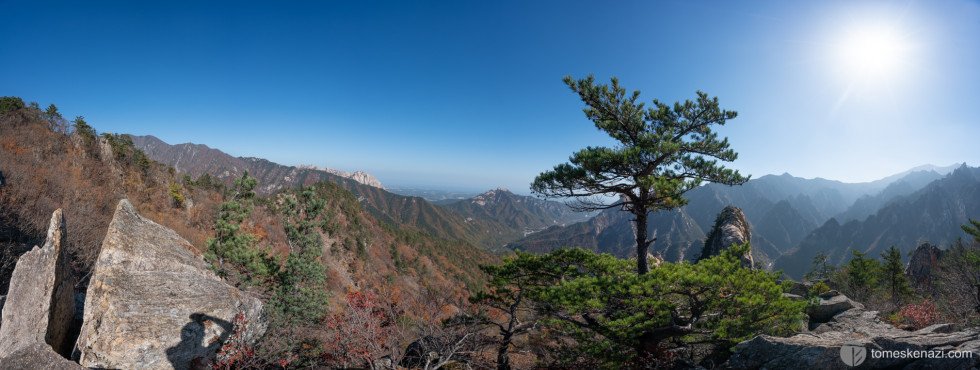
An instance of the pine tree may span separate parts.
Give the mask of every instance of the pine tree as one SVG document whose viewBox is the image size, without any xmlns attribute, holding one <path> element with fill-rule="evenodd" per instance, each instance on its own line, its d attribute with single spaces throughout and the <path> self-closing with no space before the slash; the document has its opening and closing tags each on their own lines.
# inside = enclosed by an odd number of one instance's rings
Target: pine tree
<svg viewBox="0 0 980 370">
<path fill-rule="evenodd" d="M 828 263 L 829 257 L 823 250 L 817 251 L 816 255 L 813 259 L 812 264 L 812 269 L 804 275 L 804 279 L 808 281 L 822 281 L 831 277 L 836 269 L 834 265 Z"/>
<path fill-rule="evenodd" d="M 972 226 L 968 225 L 961 225 L 961 228 L 968 234 L 973 237 L 975 242 L 980 243 L 980 221 L 969 219 L 969 221 Z"/>
<path fill-rule="evenodd" d="M 499 267 L 487 270 L 491 275 L 491 289 L 479 298 L 495 301 L 506 310 L 509 304 L 533 305 L 551 332 L 569 336 L 573 341 L 557 340 L 561 343 L 578 343 L 572 348 L 564 348 L 571 359 L 586 357 L 599 363 L 589 365 L 616 368 L 630 367 L 632 361 L 667 360 L 656 356 L 685 349 L 693 353 L 711 344 L 724 351 L 739 342 L 761 333 L 785 335 L 797 328 L 806 302 L 790 300 L 782 295 L 789 285 L 776 283 L 776 273 L 744 268 L 740 259 L 749 249 L 748 244 L 735 246 L 719 255 L 695 263 L 662 263 L 645 275 L 636 274 L 631 261 L 580 249 L 559 249 L 544 255 L 519 253 Z M 651 367 L 670 365 L 663 363 L 644 363 Z M 508 321 L 513 315 L 504 314 Z"/>
<path fill-rule="evenodd" d="M 880 267 L 880 263 L 873 258 L 865 257 L 866 253 L 861 252 L 856 250 L 852 250 L 853 258 L 835 275 L 838 284 L 846 295 L 859 301 L 867 302 L 875 290 L 878 279 Z"/>
<path fill-rule="evenodd" d="M 711 130 L 712 125 L 724 125 L 727 120 L 735 118 L 738 113 L 720 109 L 717 98 L 712 99 L 699 90 L 696 102 L 675 103 L 673 107 L 654 99 L 652 108 L 646 109 L 644 103 L 637 103 L 640 92 L 635 90 L 629 97 L 616 78 L 612 78 L 611 85 L 596 85 L 592 75 L 585 79 L 575 80 L 569 75 L 563 80 L 586 104 L 585 113 L 598 129 L 605 132 L 618 142 L 614 147 L 588 147 L 573 154 L 569 161 L 537 176 L 531 186 L 532 192 L 547 197 L 575 198 L 577 202 L 573 206 L 576 210 L 585 211 L 618 208 L 632 213 L 636 227 L 637 269 L 639 274 L 648 273 L 647 248 L 655 240 L 648 240 L 647 221 L 649 213 L 683 207 L 687 202 L 684 193 L 699 186 L 703 181 L 731 185 L 742 184 L 750 179 L 718 164 L 718 160 L 731 162 L 737 158 L 737 153 L 729 148 L 727 138 L 720 140 Z M 619 196 L 618 201 L 611 203 L 604 202 L 603 196 Z"/>
<path fill-rule="evenodd" d="M 96 135 L 95 129 L 88 125 L 83 116 L 77 116 L 72 122 L 76 132 L 77 132 L 82 136 L 90 140 L 94 140 Z"/>
<path fill-rule="evenodd" d="M 288 327 L 292 327 L 304 323 L 319 322 L 327 313 L 329 293 L 325 288 L 327 268 L 320 261 L 322 250 L 322 239 L 317 229 L 322 229 L 324 221 L 320 218 L 326 202 L 317 197 L 313 186 L 299 189 L 299 194 L 283 196 L 281 209 L 290 251 L 282 268 L 277 275 L 277 284 L 276 291 L 270 302 L 270 310 L 279 323 Z"/>
<path fill-rule="evenodd" d="M 902 253 L 894 246 L 892 246 L 881 254 L 884 262 L 881 268 L 881 272 L 882 276 L 881 280 L 887 284 L 892 302 L 895 308 L 900 307 L 901 301 L 910 296 L 912 293 L 908 278 L 905 274 L 904 267 L 902 261 Z"/>
<path fill-rule="evenodd" d="M 256 246 L 256 240 L 255 236 L 242 230 L 242 224 L 249 216 L 253 210 L 255 196 L 254 189 L 258 182 L 255 178 L 249 176 L 247 169 L 242 176 L 234 181 L 229 200 L 221 204 L 219 216 L 215 224 L 215 231 L 216 237 L 208 239 L 205 257 L 217 265 L 219 273 L 240 272 L 245 284 L 256 284 L 265 281 L 277 271 L 278 265 L 267 249 Z M 226 263 L 230 264 L 231 269 L 226 269 Z"/>
<path fill-rule="evenodd" d="M 475 312 L 457 317 L 452 321 L 456 324 L 495 328 L 499 337 L 489 337 L 497 347 L 497 370 L 510 370 L 511 366 L 508 353 L 515 340 L 530 333 L 538 327 L 538 315 L 529 295 L 540 284 L 547 283 L 534 273 L 541 267 L 537 259 L 518 250 L 516 257 L 501 265 L 487 265 L 479 267 L 491 278 L 486 289 L 470 297 L 469 301 L 474 304 Z"/>
</svg>

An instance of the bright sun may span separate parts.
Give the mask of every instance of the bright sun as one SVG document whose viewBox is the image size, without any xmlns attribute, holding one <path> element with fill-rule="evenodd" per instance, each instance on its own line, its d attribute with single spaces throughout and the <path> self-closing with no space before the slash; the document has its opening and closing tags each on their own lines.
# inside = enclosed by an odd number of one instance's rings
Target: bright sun
<svg viewBox="0 0 980 370">
<path fill-rule="evenodd" d="M 901 70 L 907 56 L 908 46 L 907 41 L 897 32 L 893 29 L 885 26 L 864 26 L 853 30 L 844 34 L 844 39 L 840 41 L 838 55 L 843 70 L 847 71 L 852 79 L 867 82 L 878 80 L 894 78 Z"/>
</svg>

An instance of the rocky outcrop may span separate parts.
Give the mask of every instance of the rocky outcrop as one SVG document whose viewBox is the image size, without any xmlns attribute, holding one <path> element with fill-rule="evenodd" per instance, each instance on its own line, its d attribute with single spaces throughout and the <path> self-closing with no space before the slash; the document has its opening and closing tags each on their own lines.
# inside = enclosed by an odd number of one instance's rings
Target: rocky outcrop
<svg viewBox="0 0 980 370">
<path fill-rule="evenodd" d="M 762 335 L 736 345 L 733 354 L 721 368 L 734 369 L 757 369 L 761 368 L 776 369 L 848 369 L 852 365 L 867 369 L 901 368 L 912 369 L 940 368 L 959 369 L 975 368 L 980 365 L 980 333 L 973 331 L 954 332 L 949 325 L 938 325 L 913 332 L 898 329 L 880 320 L 878 312 L 865 310 L 856 306 L 835 315 L 825 323 L 811 322 L 811 331 L 785 338 Z M 911 354 L 915 351 L 934 351 L 947 352 L 952 350 L 973 352 L 972 358 L 929 358 L 934 352 L 918 352 L 920 357 L 908 356 L 902 358 L 901 353 Z M 872 355 L 871 351 L 899 351 L 898 359 Z M 842 295 L 832 295 L 839 302 L 851 301 Z"/>
<path fill-rule="evenodd" d="M 832 290 L 818 296 L 819 301 L 817 305 L 811 306 L 807 308 L 807 313 L 810 319 L 811 323 L 826 323 L 839 314 L 854 308 L 865 309 L 862 304 L 854 301 L 836 291 Z"/>
<path fill-rule="evenodd" d="M 349 172 L 328 168 L 323 168 L 313 165 L 306 165 L 302 164 L 297 166 L 298 169 L 307 169 L 327 172 L 339 176 L 351 179 L 365 185 L 371 186 L 382 189 L 385 189 L 378 179 L 372 175 L 361 171 Z"/>
<path fill-rule="evenodd" d="M 72 344 L 68 335 L 75 309 L 73 292 L 75 281 L 71 268 L 67 248 L 62 244 L 66 239 L 65 219 L 60 209 L 53 213 L 48 229 L 46 243 L 41 247 L 35 247 L 20 257 L 12 274 L 8 293 L 0 319 L 0 357 L 6 357 L 18 350 L 36 343 L 45 343 L 64 355 L 70 354 Z"/>
<path fill-rule="evenodd" d="M 35 369 L 58 370 L 80 370 L 85 368 L 77 364 L 66 359 L 57 353 L 48 345 L 44 343 L 33 343 L 14 352 L 4 358 L 0 359 L 0 369 Z"/>
<path fill-rule="evenodd" d="M 246 332 L 247 339 L 255 339 L 264 332 L 264 321 L 261 317 L 262 302 L 227 284 L 208 270 L 206 262 L 189 251 L 190 244 L 171 230 L 138 215 L 128 200 L 122 200 L 118 205 L 104 240 L 101 253 L 94 266 L 84 305 L 83 323 L 76 347 L 78 361 L 83 366 L 105 368 L 170 368 L 183 369 L 211 358 L 231 332 L 236 314 L 243 313 L 250 326 Z"/>
<path fill-rule="evenodd" d="M 706 259 L 720 254 L 734 244 L 745 244 L 751 240 L 750 226 L 741 209 L 733 206 L 726 206 L 717 217 L 714 225 L 708 234 L 703 247 L 701 256 L 698 260 Z M 746 267 L 754 267 L 754 262 L 750 252 L 742 256 L 742 264 Z"/>
<path fill-rule="evenodd" d="M 944 251 L 935 246 L 927 242 L 920 245 L 914 250 L 904 272 L 914 286 L 924 287 L 932 286 L 932 271 L 938 267 Z"/>
</svg>

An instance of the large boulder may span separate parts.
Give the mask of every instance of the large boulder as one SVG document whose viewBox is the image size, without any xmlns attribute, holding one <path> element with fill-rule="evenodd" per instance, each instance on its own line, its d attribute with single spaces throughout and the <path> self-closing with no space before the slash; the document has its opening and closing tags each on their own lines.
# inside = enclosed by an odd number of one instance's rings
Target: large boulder
<svg viewBox="0 0 980 370">
<path fill-rule="evenodd" d="M 36 246 L 19 258 L 12 274 L 7 297 L 0 318 L 0 357 L 5 357 L 20 349 L 36 343 L 46 343 L 65 356 L 70 355 L 72 343 L 69 333 L 75 309 L 73 295 L 75 282 L 67 249 L 63 244 L 66 239 L 65 219 L 60 209 L 54 212 L 50 221 L 45 244 L 41 247 Z"/>
<path fill-rule="evenodd" d="M 852 300 L 834 290 L 818 295 L 818 304 L 807 308 L 807 313 L 810 319 L 811 323 L 825 323 L 829 321 L 837 315 L 848 310 L 855 308 L 864 309 L 864 306 L 860 303 Z"/>
<path fill-rule="evenodd" d="M 101 253 L 94 267 L 84 304 L 83 323 L 76 347 L 79 364 L 87 367 L 131 369 L 135 368 L 182 369 L 210 360 L 231 332 L 236 314 L 243 313 L 248 324 L 245 340 L 256 340 L 265 330 L 261 301 L 227 284 L 210 271 L 206 262 L 188 250 L 192 246 L 173 231 L 138 215 L 128 200 L 122 200 L 118 205 L 104 241 Z"/>
<path fill-rule="evenodd" d="M 869 369 L 902 368 L 910 369 L 929 368 L 968 369 L 980 366 L 980 334 L 974 331 L 958 332 L 948 332 L 944 326 L 916 332 L 910 332 L 898 329 L 880 320 L 878 312 L 864 310 L 860 308 L 852 308 L 835 315 L 827 322 L 819 325 L 814 330 L 786 338 L 762 335 L 736 345 L 733 354 L 721 368 L 734 369 L 847 369 L 852 367 L 844 361 L 846 356 L 857 367 Z M 898 351 L 902 353 L 906 351 L 973 351 L 972 358 L 882 358 L 873 355 L 870 351 Z M 844 355 L 856 353 L 851 348 L 864 353 L 858 357 L 849 357 Z"/>
<path fill-rule="evenodd" d="M 58 370 L 81 370 L 85 368 L 77 364 L 66 359 L 57 353 L 48 345 L 44 343 L 34 343 L 22 348 L 21 348 L 4 358 L 0 359 L 0 369 L 35 369 Z"/>
<path fill-rule="evenodd" d="M 706 259 L 720 254 L 734 244 L 742 245 L 750 241 L 751 237 L 750 226 L 741 209 L 733 206 L 726 206 L 717 217 L 714 225 L 708 234 L 703 247 L 701 256 L 697 260 Z M 743 266 L 751 268 L 755 265 L 750 251 L 741 257 Z"/>
<path fill-rule="evenodd" d="M 938 266 L 944 252 L 936 246 L 927 242 L 920 245 L 914 250 L 906 267 L 905 272 L 912 284 L 919 287 L 931 287 L 932 283 L 932 273 Z"/>
</svg>

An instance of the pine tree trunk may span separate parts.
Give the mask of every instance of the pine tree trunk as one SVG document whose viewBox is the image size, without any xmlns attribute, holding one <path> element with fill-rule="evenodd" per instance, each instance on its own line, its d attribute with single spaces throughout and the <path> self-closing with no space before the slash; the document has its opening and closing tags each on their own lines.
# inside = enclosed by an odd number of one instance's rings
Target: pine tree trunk
<svg viewBox="0 0 980 370">
<path fill-rule="evenodd" d="M 504 334 L 503 340 L 500 344 L 498 348 L 497 361 L 497 370 L 510 370 L 511 368 L 509 362 L 508 349 L 511 342 L 511 334 Z"/>
<path fill-rule="evenodd" d="M 637 272 L 639 276 L 649 272 L 649 268 L 647 254 L 647 249 L 648 245 L 647 240 L 647 219 L 648 215 L 645 211 L 635 215 L 636 229 L 637 264 Z"/>
</svg>

